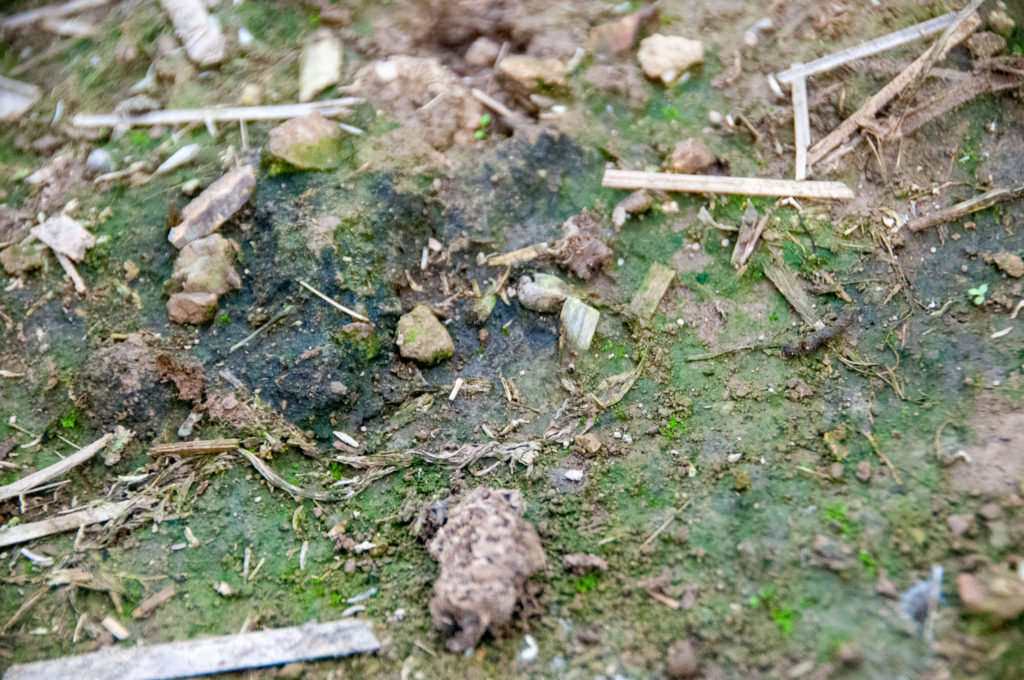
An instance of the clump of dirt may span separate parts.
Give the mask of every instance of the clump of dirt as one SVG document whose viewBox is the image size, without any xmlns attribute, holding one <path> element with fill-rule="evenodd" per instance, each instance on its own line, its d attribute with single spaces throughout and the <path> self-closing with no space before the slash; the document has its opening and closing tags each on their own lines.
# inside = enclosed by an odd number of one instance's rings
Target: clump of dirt
<svg viewBox="0 0 1024 680">
<path fill-rule="evenodd" d="M 399 132 L 403 140 L 421 138 L 433 148 L 443 151 L 457 144 L 468 145 L 475 141 L 474 134 L 480 123 L 483 107 L 470 93 L 455 73 L 432 58 L 398 56 L 388 60 L 374 62 L 360 69 L 353 82 L 353 92 L 377 104 L 404 126 Z"/>
<path fill-rule="evenodd" d="M 583 279 L 589 279 L 593 273 L 602 269 L 609 262 L 613 252 L 603 238 L 600 219 L 596 212 L 585 210 L 569 219 L 563 224 L 561 238 L 553 244 L 556 260 L 559 264 Z"/>
<path fill-rule="evenodd" d="M 450 636 L 446 647 L 453 652 L 461 652 L 473 647 L 487 631 L 496 635 L 511 618 L 529 577 L 545 565 L 545 556 L 534 527 L 522 519 L 525 503 L 519 490 L 479 487 L 471 492 L 450 511 L 448 521 L 428 545 L 429 553 L 440 563 L 440 575 L 435 584 L 435 595 L 429 606 L 436 626 Z"/>
<path fill-rule="evenodd" d="M 955 491 L 990 497 L 1002 497 L 1020 492 L 1024 479 L 1024 458 L 1019 454 L 1024 448 L 1024 412 L 1013 406 L 990 399 L 983 399 L 972 422 L 972 428 L 979 438 L 980 444 L 965 448 L 970 462 L 959 462 L 950 469 L 952 487 Z"/>
<path fill-rule="evenodd" d="M 86 164 L 82 159 L 72 154 L 58 154 L 49 163 L 27 177 L 24 182 L 35 186 L 37 190 L 32 203 L 36 209 L 46 212 L 52 211 L 60 205 L 74 188 L 83 182 L 86 171 Z"/>
<path fill-rule="evenodd" d="M 315 442 L 304 432 L 284 418 L 280 413 L 262 404 L 256 402 L 242 389 L 240 394 L 229 392 L 210 392 L 204 406 L 210 418 L 234 427 L 242 433 L 259 433 L 261 440 L 243 442 L 250 447 L 259 447 L 262 453 L 281 452 L 288 445 L 294 446 L 310 457 L 320 458 L 319 450 Z"/>
<path fill-rule="evenodd" d="M 205 379 L 203 367 L 198 364 L 179 361 L 169 354 L 164 353 L 156 356 L 154 362 L 157 374 L 161 382 L 173 382 L 178 391 L 178 397 L 185 401 L 196 402 L 201 401 L 203 396 Z"/>
<path fill-rule="evenodd" d="M 84 408 L 106 427 L 120 424 L 141 432 L 156 426 L 169 412 L 170 391 L 159 374 L 156 362 L 143 336 L 139 333 L 133 333 L 123 341 L 96 351 L 86 363 L 80 388 L 80 399 Z"/>
<path fill-rule="evenodd" d="M 479 37 L 498 38 L 508 34 L 514 27 L 516 18 L 523 8 L 522 0 L 418 0 L 423 9 L 422 15 L 428 18 L 424 25 L 423 39 L 428 42 L 435 42 L 446 47 L 455 47 L 467 44 Z"/>
</svg>

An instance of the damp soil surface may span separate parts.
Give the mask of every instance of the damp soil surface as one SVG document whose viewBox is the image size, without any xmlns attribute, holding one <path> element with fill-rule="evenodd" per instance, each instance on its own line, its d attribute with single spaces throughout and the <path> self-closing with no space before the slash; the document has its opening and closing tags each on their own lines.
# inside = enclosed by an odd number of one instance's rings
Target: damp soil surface
<svg viewBox="0 0 1024 680">
<path fill-rule="evenodd" d="M 34 264 L 0 274 L 0 485 L 8 484 L 121 426 L 135 433 L 126 448 L 87 461 L 40 491 L 0 502 L 0 533 L 100 500 L 134 500 L 131 511 L 110 522 L 2 548 L 0 555 L 0 667 L 92 651 L 353 617 L 371 622 L 380 652 L 286 669 L 304 678 L 1017 678 L 1024 663 L 1024 608 L 964 601 L 957 577 L 996 571 L 1019 581 L 1024 571 L 1024 281 L 1014 269 L 1024 252 L 1024 201 L 1012 200 L 922 231 L 908 231 L 907 220 L 997 187 L 1016 188 L 1024 175 L 1024 116 L 1019 87 L 975 97 L 896 140 L 866 128 L 849 151 L 812 177 L 844 182 L 857 198 L 839 203 L 652 192 L 647 209 L 614 226 L 613 210 L 630 192 L 601 187 L 604 168 L 667 169 L 676 144 L 692 137 L 708 146 L 713 174 L 792 178 L 794 134 L 790 101 L 773 94 L 767 75 L 951 11 L 958 3 L 662 1 L 653 15 L 642 3 L 437 0 L 408 3 L 249 0 L 211 4 L 228 40 L 228 58 L 214 69 L 188 65 L 159 2 L 133 0 L 84 13 L 93 37 L 56 37 L 38 25 L 3 33 L 0 72 L 42 86 L 42 98 L 26 115 L 0 128 L 0 247 Z M 328 170 L 298 170 L 265 151 L 272 122 L 97 130 L 74 127 L 74 113 L 112 111 L 145 78 L 159 108 L 295 102 L 304 43 L 324 27 L 340 38 L 345 56 L 340 81 L 319 96 L 360 96 L 341 120 L 363 132 L 341 137 Z M 220 295 L 212 322 L 183 326 L 167 320 L 176 251 L 166 238 L 194 193 L 243 163 L 257 168 L 253 195 L 219 230 L 235 243 L 241 288 Z M 935 36 L 809 79 L 811 140 L 822 138 L 921 53 Z M 643 76 L 635 42 L 618 54 L 601 52 L 589 32 L 640 11 L 637 39 L 656 32 L 702 40 L 705 60 L 670 85 Z M 461 499 L 510 498 L 499 574 L 488 587 L 471 582 L 473 528 L 443 526 Z M 600 313 L 588 348 L 574 352 L 558 312 L 539 312 L 520 303 L 521 275 L 560 276 L 568 293 Z M 51 252 L 25 236 L 29 226 L 62 210 L 86 226 L 97 242 L 76 265 L 88 292 L 78 293 Z M 422 303 L 451 336 L 454 355 L 430 366 L 403 359 L 396 334 L 400 317 Z M 954 80 L 980 67 L 978 57 L 958 45 L 915 93 L 918 102 L 942 102 Z M 1002 29 L 1007 69 L 1024 53 L 1024 12 L 986 1 L 980 30 Z M 752 209 L 766 226 L 744 271 L 731 265 L 737 234 Z M 152 455 L 157 444 L 236 438 L 221 454 Z M 543 74 L 523 83 L 494 68 L 495 59 L 526 55 Z M 826 335 L 779 291 L 780 270 L 806 293 Z M 129 173 L 98 183 L 85 158 L 99 148 Z M 152 170 L 186 143 L 200 146 L 195 160 L 163 174 Z M 591 250 L 566 252 L 567 224 L 588 223 Z M 138 604 L 171 584 L 175 596 L 135 618 Z M 529 258 L 495 266 L 494 257 L 540 244 Z M 486 108 L 473 88 L 511 108 L 512 117 Z M 672 274 L 664 294 L 647 301 L 659 271 Z M 457 531 L 458 560 L 444 563 L 442 545 Z M 260 458 L 278 479 L 269 481 L 238 448 Z M 130 635 L 115 641 L 104 618 L 119 620 Z M 938 601 L 922 585 L 941 566 Z M 243 677 L 285 677 L 279 669 L 262 669 Z M 883 114 L 901 116 L 907 103 L 897 100 Z"/>
</svg>

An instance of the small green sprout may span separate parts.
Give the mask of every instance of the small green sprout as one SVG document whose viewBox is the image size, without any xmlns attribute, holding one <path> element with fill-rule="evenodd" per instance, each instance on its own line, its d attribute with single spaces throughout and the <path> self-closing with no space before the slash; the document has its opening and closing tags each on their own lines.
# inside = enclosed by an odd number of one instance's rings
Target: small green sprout
<svg viewBox="0 0 1024 680">
<path fill-rule="evenodd" d="M 474 134 L 475 138 L 479 140 L 485 139 L 487 135 L 486 129 L 492 119 L 490 113 L 486 113 L 481 115 L 478 127 Z"/>
<path fill-rule="evenodd" d="M 972 298 L 973 303 L 980 306 L 985 302 L 987 293 L 989 289 L 988 284 L 981 284 L 980 286 L 967 290 L 968 295 Z"/>
<path fill-rule="evenodd" d="M 226 313 L 223 313 L 218 319 L 218 323 L 223 324 L 230 324 L 231 322 L 230 316 Z"/>
</svg>

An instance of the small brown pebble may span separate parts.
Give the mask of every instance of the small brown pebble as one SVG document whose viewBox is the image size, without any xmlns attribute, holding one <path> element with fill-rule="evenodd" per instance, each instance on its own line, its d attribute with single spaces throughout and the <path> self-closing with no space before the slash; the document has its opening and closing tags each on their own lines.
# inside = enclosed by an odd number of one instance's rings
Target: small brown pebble
<svg viewBox="0 0 1024 680">
<path fill-rule="evenodd" d="M 993 521 L 1002 517 L 1002 510 L 999 505 L 992 503 L 988 503 L 979 510 L 979 515 L 987 521 Z"/>
<path fill-rule="evenodd" d="M 829 474 L 833 479 L 838 480 L 842 478 L 844 472 L 844 468 L 841 463 L 835 462 L 830 465 L 829 470 Z"/>
<path fill-rule="evenodd" d="M 883 597 L 894 600 L 898 599 L 899 595 L 895 585 L 888 579 L 887 570 L 883 569 L 879 569 L 878 577 L 876 585 L 876 592 Z"/>
<path fill-rule="evenodd" d="M 846 667 L 853 668 L 859 667 L 863 663 L 864 652 L 857 644 L 848 642 L 841 645 L 838 654 L 840 660 Z"/>
<path fill-rule="evenodd" d="M 694 677 L 697 673 L 699 667 L 697 658 L 692 645 L 687 639 L 675 644 L 669 649 L 666 660 L 665 674 L 672 679 L 681 679 Z"/>
<path fill-rule="evenodd" d="M 950 515 L 947 519 L 947 523 L 949 526 L 954 537 L 959 537 L 965 534 L 970 529 L 973 517 L 968 514 L 958 514 L 956 515 Z"/>
<path fill-rule="evenodd" d="M 576 445 L 581 452 L 590 455 L 597 453 L 601 447 L 601 443 L 596 434 L 590 433 L 577 435 L 574 440 Z"/>
<path fill-rule="evenodd" d="M 481 346 L 487 346 L 489 338 L 489 333 L 486 328 L 481 328 L 478 332 L 478 341 Z"/>
<path fill-rule="evenodd" d="M 305 672 L 305 668 L 302 662 L 292 662 L 281 667 L 277 672 L 276 677 L 285 680 L 297 680 L 303 676 Z"/>
<path fill-rule="evenodd" d="M 867 460 L 863 460 L 858 463 L 856 469 L 856 476 L 859 481 L 866 484 L 871 478 L 871 465 Z"/>
</svg>

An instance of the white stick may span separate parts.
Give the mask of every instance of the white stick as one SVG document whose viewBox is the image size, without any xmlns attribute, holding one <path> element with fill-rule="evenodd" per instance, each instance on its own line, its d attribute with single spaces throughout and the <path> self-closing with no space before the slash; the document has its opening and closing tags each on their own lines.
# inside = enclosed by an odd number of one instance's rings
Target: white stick
<svg viewBox="0 0 1024 680">
<path fill-rule="evenodd" d="M 913 41 L 941 31 L 951 25 L 956 16 L 956 11 L 941 16 L 834 53 L 806 64 L 798 64 L 776 75 L 776 79 L 782 83 L 791 83 L 800 78 L 806 78 L 818 73 L 826 72 L 851 61 L 872 55 Z"/>
<path fill-rule="evenodd" d="M 347 619 L 322 623 L 311 622 L 301 626 L 167 643 L 129 647 L 109 647 L 87 654 L 11 666 L 4 676 L 5 680 L 26 680 L 42 678 L 89 678 L 93 680 L 162 680 L 281 665 L 288 663 L 378 651 L 380 646 L 368 621 Z"/>
<path fill-rule="evenodd" d="M 298 280 L 299 284 L 340 311 L 360 321 L 371 323 L 369 318 L 361 314 L 342 305 L 326 295 L 317 290 L 304 281 Z"/>
<path fill-rule="evenodd" d="M 854 199 L 854 192 L 841 182 L 810 181 L 676 174 L 606 169 L 602 183 L 604 187 L 627 189 L 645 189 L 697 193 L 710 193 L 789 197 L 813 199 Z"/>
<path fill-rule="evenodd" d="M 44 19 L 61 17 L 108 4 L 111 0 L 74 0 L 60 5 L 46 6 L 36 9 L 13 14 L 4 19 L 0 23 L 5 28 L 15 28 L 33 23 L 39 20 Z"/>
<path fill-rule="evenodd" d="M 9 527 L 0 532 L 0 547 L 18 544 L 39 538 L 116 518 L 129 508 L 136 501 L 130 500 L 113 503 L 101 503 L 96 506 L 65 515 L 54 517 L 44 520 Z"/>
<path fill-rule="evenodd" d="M 807 103 L 806 78 L 799 77 L 791 82 L 791 91 L 794 116 L 795 148 L 795 160 L 794 179 L 799 180 L 806 180 L 807 150 L 810 144 L 809 117 Z"/>
<path fill-rule="evenodd" d="M 270 120 L 281 120 L 310 114 L 315 112 L 327 117 L 349 113 L 349 107 L 362 101 L 354 96 L 315 102 L 277 105 L 240 107 L 213 107 L 205 109 L 177 109 L 153 111 L 133 116 L 125 116 L 117 114 L 76 114 L 72 119 L 72 124 L 79 127 L 110 127 L 121 124 L 132 126 L 172 125 L 190 123 L 246 121 Z"/>
<path fill-rule="evenodd" d="M 0 488 L 0 501 L 28 493 L 37 487 L 63 474 L 91 458 L 108 444 L 114 435 L 108 433 L 92 443 L 69 456 L 51 465 Z"/>
</svg>

